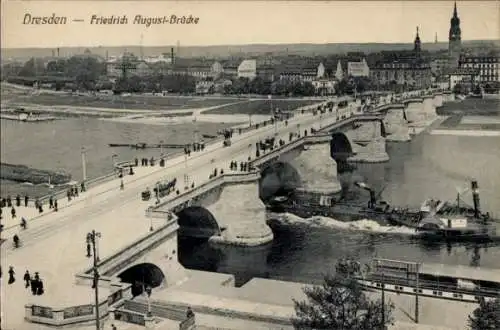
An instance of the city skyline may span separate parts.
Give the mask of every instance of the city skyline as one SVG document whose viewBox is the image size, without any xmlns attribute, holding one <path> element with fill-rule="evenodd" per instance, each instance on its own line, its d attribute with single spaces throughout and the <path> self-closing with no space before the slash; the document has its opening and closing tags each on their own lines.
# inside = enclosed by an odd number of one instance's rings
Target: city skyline
<svg viewBox="0 0 500 330">
<path fill-rule="evenodd" d="M 433 43 L 437 34 L 438 42 L 447 42 L 451 16 L 453 12 L 453 1 L 419 2 L 400 1 L 320 2 L 186 2 L 163 2 L 143 1 L 139 10 L 135 2 L 121 2 L 117 10 L 117 1 L 91 1 L 92 5 L 85 1 L 60 2 L 56 1 L 4 2 L 2 4 L 2 48 L 32 48 L 117 46 L 141 44 L 146 47 L 176 44 L 178 40 L 185 46 L 239 45 L 258 44 L 295 44 L 306 43 L 315 44 L 338 43 L 413 43 L 417 25 L 422 43 Z M 462 40 L 500 40 L 500 1 L 458 1 L 457 5 L 462 31 Z M 169 16 L 173 14 L 200 17 L 197 25 L 152 25 L 148 27 L 133 22 L 135 16 Z M 48 15 L 67 16 L 69 22 L 65 25 L 22 25 L 26 13 L 35 16 L 44 16 Z M 104 16 L 128 16 L 128 25 L 90 25 L 91 15 Z M 85 22 L 70 22 L 74 19 L 83 19 Z"/>
</svg>

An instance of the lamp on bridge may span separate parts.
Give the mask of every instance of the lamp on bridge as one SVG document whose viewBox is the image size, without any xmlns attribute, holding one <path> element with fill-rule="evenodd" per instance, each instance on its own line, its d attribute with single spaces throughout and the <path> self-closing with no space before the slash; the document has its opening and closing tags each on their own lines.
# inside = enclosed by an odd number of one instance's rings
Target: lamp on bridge
<svg viewBox="0 0 500 330">
<path fill-rule="evenodd" d="M 82 168 L 82 182 L 85 183 L 86 181 L 86 153 L 87 151 L 85 147 L 83 145 L 81 149 Z"/>
<path fill-rule="evenodd" d="M 164 158 L 163 157 L 163 147 L 164 141 L 162 140 L 158 141 L 160 142 L 160 159 Z"/>
<path fill-rule="evenodd" d="M 144 290 L 147 296 L 147 305 L 148 303 L 147 317 L 152 317 L 151 307 L 150 298 L 152 291 L 152 289 L 150 285 L 146 286 Z"/>
<path fill-rule="evenodd" d="M 96 330 L 100 330 L 99 304 L 98 286 L 99 278 L 98 268 L 97 266 L 99 259 L 97 246 L 97 242 L 101 237 L 101 233 L 93 230 L 87 234 L 86 238 L 88 243 L 90 242 L 92 244 L 93 254 L 93 283 L 92 288 L 94 288 L 95 294 L 95 303 L 96 325 Z"/>
<path fill-rule="evenodd" d="M 115 159 L 119 156 L 117 154 L 113 154 L 111 157 L 112 159 L 113 171 L 117 170 L 116 169 L 116 163 Z"/>
</svg>

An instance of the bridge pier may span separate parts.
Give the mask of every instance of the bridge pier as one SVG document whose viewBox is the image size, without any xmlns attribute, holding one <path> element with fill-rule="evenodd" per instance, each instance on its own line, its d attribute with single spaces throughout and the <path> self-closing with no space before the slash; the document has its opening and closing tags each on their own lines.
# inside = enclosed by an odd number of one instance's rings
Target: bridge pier
<svg viewBox="0 0 500 330">
<path fill-rule="evenodd" d="M 436 118 L 437 114 L 436 113 L 436 109 L 434 103 L 434 97 L 432 96 L 424 96 L 423 99 L 423 104 L 424 118 L 426 118 L 428 120 Z"/>
<path fill-rule="evenodd" d="M 455 100 L 455 95 L 453 93 L 449 92 L 445 92 L 444 94 L 443 92 L 443 102 L 451 102 Z"/>
<path fill-rule="evenodd" d="M 410 133 L 407 121 L 405 118 L 405 109 L 404 105 L 395 105 L 388 110 L 385 118 L 384 123 L 386 130 L 387 135 L 386 140 L 393 142 L 405 142 L 411 140 Z"/>
<path fill-rule="evenodd" d="M 372 122 L 363 123 L 363 125 L 357 129 L 346 132 L 346 135 L 351 143 L 354 154 L 355 155 L 348 158 L 348 161 L 366 163 L 374 163 L 385 162 L 389 160 L 389 156 L 386 150 L 385 137 L 382 136 L 382 121 L 370 121 Z"/>
<path fill-rule="evenodd" d="M 406 110 L 407 118 L 409 122 L 409 126 L 415 127 L 419 127 L 425 125 L 425 117 L 424 110 L 423 99 L 419 98 L 414 98 L 416 99 L 411 99 L 406 102 Z"/>
<path fill-rule="evenodd" d="M 233 184 L 229 184 L 224 187 L 218 200 L 207 208 L 214 216 L 220 227 L 225 228 L 222 232 L 220 236 L 211 236 L 210 242 L 222 244 L 242 246 L 257 246 L 266 244 L 272 241 L 274 237 L 271 229 L 266 222 L 266 211 L 265 206 L 259 197 L 259 190 L 258 181 L 260 176 L 250 172 L 249 175 L 255 175 L 255 180 L 242 183 Z"/>
<path fill-rule="evenodd" d="M 299 156 L 292 159 L 288 162 L 297 170 L 303 184 L 296 191 L 299 196 L 304 195 L 313 196 L 314 199 L 319 199 L 323 196 L 332 196 L 341 192 L 341 186 L 337 176 L 337 162 L 331 157 L 330 150 L 330 143 L 333 137 L 329 134 L 317 135 L 308 139 L 303 148 Z"/>
<path fill-rule="evenodd" d="M 435 94 L 433 99 L 434 107 L 437 108 L 441 107 L 443 104 L 443 94 Z"/>
</svg>

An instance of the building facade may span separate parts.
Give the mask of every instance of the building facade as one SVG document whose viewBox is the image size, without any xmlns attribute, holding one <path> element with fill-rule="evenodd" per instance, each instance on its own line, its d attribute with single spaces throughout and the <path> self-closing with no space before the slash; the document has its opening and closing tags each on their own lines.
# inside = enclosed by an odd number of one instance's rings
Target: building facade
<svg viewBox="0 0 500 330">
<path fill-rule="evenodd" d="M 254 59 L 250 59 L 246 60 L 243 60 L 239 66 L 238 65 L 237 74 L 238 78 L 247 78 L 251 80 L 255 78 L 257 75 L 257 61 Z"/>
<path fill-rule="evenodd" d="M 377 63 L 370 71 L 370 76 L 374 83 L 381 88 L 388 84 L 388 87 L 398 85 L 403 86 L 408 89 L 418 89 L 427 88 L 432 85 L 432 77 L 431 66 L 429 62 L 421 57 L 421 43 L 419 35 L 418 26 L 414 44 L 414 50 L 409 54 L 397 54 L 390 60 L 384 60 Z"/>
<path fill-rule="evenodd" d="M 347 67 L 348 76 L 353 77 L 369 77 L 369 68 L 365 58 L 364 57 L 361 61 L 357 62 L 348 62 Z"/>
<path fill-rule="evenodd" d="M 310 62 L 304 64 L 300 63 L 298 64 L 292 64 L 288 65 L 284 68 L 280 74 L 280 80 L 297 81 L 303 82 L 304 81 L 313 82 L 313 81 L 321 79 L 325 77 L 325 67 L 323 63 Z"/>
<path fill-rule="evenodd" d="M 480 79 L 480 72 L 478 69 L 468 68 L 458 68 L 449 74 L 449 86 L 450 90 L 453 90 L 457 84 L 460 84 L 463 90 L 471 91 Z"/>
<path fill-rule="evenodd" d="M 500 56 L 461 56 L 459 62 L 459 67 L 465 69 L 475 69 L 479 71 L 479 76 L 477 82 L 482 84 L 490 82 L 500 82 Z"/>
</svg>

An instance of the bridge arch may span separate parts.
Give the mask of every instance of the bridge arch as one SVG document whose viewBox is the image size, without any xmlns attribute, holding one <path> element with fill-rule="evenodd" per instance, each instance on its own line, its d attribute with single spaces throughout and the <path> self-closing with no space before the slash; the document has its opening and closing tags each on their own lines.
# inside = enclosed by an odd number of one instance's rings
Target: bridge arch
<svg viewBox="0 0 500 330">
<path fill-rule="evenodd" d="M 259 196 L 262 201 L 267 202 L 271 197 L 289 195 L 295 191 L 295 189 L 301 186 L 301 180 L 299 172 L 290 164 L 286 162 L 279 161 L 268 164 L 261 169 L 261 176 L 259 180 Z"/>
<path fill-rule="evenodd" d="M 118 276 L 122 282 L 133 284 L 132 285 L 131 289 L 133 297 L 142 294 L 145 288 L 149 286 L 149 287 L 154 288 L 162 285 L 165 281 L 165 276 L 163 272 L 159 267 L 154 264 L 150 263 L 141 263 L 133 266 L 120 273 Z"/>
<path fill-rule="evenodd" d="M 333 132 L 332 135 L 332 139 L 330 143 L 330 153 L 332 157 L 336 160 L 344 160 L 353 155 L 353 149 L 351 143 L 345 134 L 341 132 Z"/>
<path fill-rule="evenodd" d="M 382 137 L 387 137 L 387 133 L 384 121 L 382 120 L 384 119 L 380 119 L 379 121 L 381 126 L 380 125 L 381 131 L 380 133 Z M 404 112 L 403 113 L 404 115 Z"/>
<path fill-rule="evenodd" d="M 177 212 L 178 222 L 180 235 L 193 236 L 208 238 L 212 236 L 221 234 L 221 229 L 214 215 L 207 209 L 201 206 L 189 206 Z"/>
</svg>

